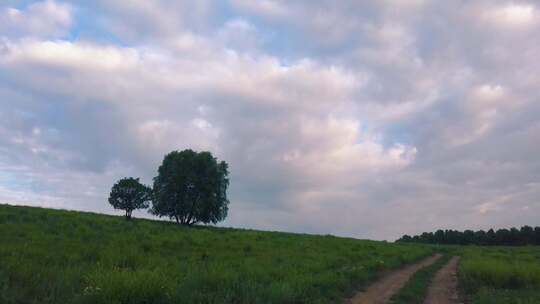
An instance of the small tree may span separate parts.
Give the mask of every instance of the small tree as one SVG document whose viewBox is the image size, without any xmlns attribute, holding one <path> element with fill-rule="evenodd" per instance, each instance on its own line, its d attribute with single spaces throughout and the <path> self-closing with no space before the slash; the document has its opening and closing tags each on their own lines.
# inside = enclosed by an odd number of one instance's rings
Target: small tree
<svg viewBox="0 0 540 304">
<path fill-rule="evenodd" d="M 226 162 L 220 162 L 209 152 L 197 152 L 190 150 L 174 151 L 166 155 L 158 171 L 158 175 L 154 179 L 153 191 L 154 197 L 152 204 L 151 213 L 160 217 L 166 216 L 180 224 L 191 225 L 199 222 L 206 223 L 216 223 L 225 219 L 228 211 L 228 201 L 226 193 L 229 182 L 228 177 L 228 166 Z"/>
<path fill-rule="evenodd" d="M 140 183 L 138 178 L 136 179 L 131 177 L 121 179 L 112 187 L 109 199 L 108 200 L 111 205 L 116 209 L 125 210 L 125 216 L 127 220 L 131 219 L 132 211 L 138 209 L 148 208 L 151 200 L 151 188 Z"/>
</svg>

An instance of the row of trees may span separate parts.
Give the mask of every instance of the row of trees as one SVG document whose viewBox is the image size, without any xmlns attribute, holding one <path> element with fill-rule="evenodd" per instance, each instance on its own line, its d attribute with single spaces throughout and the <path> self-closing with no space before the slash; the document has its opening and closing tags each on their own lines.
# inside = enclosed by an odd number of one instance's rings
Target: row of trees
<svg viewBox="0 0 540 304">
<path fill-rule="evenodd" d="M 540 245 L 540 227 L 523 226 L 521 229 L 514 228 L 508 229 L 500 229 L 496 231 L 492 229 L 486 231 L 480 230 L 478 231 L 466 230 L 462 232 L 455 230 L 437 230 L 435 233 L 431 232 L 425 232 L 420 235 L 413 236 L 405 235 L 396 242 L 412 242 L 417 243 L 440 244 L 476 245 L 492 246 L 490 245 L 506 246 Z"/>
<path fill-rule="evenodd" d="M 153 188 L 140 183 L 139 178 L 128 177 L 120 180 L 112 187 L 109 202 L 115 209 L 124 210 L 126 219 L 130 219 L 133 211 L 137 209 L 145 209 L 150 207 L 149 212 L 159 217 L 167 217 L 180 224 L 191 225 L 198 223 L 216 223 L 225 219 L 227 215 L 229 202 L 226 194 L 229 183 L 227 163 L 223 161 L 219 162 L 210 152 L 196 152 L 190 149 L 181 151 L 174 151 L 166 155 L 158 170 L 158 174 L 153 180 Z"/>
</svg>

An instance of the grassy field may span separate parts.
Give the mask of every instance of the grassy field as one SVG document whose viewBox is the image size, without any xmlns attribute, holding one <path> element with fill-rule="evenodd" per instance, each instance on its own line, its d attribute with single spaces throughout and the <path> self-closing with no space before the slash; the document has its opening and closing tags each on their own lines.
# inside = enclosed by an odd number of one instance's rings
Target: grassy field
<svg viewBox="0 0 540 304">
<path fill-rule="evenodd" d="M 204 227 L 185 228 L 166 222 L 143 220 L 126 221 L 121 217 L 35 208 L 0 205 L 0 303 L 128 303 L 132 304 L 143 303 L 339 303 L 356 288 L 367 284 L 380 271 L 412 262 L 433 252 L 433 247 L 413 244 L 398 244 L 333 237 Z"/>
<path fill-rule="evenodd" d="M 461 247 L 458 251 L 462 258 L 459 273 L 460 285 L 469 302 L 475 304 L 481 304 L 488 303 L 493 304 L 502 303 L 509 304 L 540 303 L 540 247 Z"/>
</svg>

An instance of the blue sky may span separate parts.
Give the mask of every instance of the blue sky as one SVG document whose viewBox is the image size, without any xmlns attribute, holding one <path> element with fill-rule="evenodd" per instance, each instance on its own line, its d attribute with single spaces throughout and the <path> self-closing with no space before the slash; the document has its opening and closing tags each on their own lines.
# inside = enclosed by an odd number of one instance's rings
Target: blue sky
<svg viewBox="0 0 540 304">
<path fill-rule="evenodd" d="M 263 229 L 343 235 L 364 238 L 387 239 L 434 229 L 485 229 L 539 223 L 540 163 L 540 75 L 540 36 L 540 8 L 535 1 L 331 1 L 327 0 L 121 1 L 9 1 L 0 3 L 0 202 L 113 213 L 106 200 L 112 183 L 123 176 L 135 176 L 150 184 L 165 153 L 178 149 L 209 150 L 231 165 L 230 216 L 222 225 Z"/>
</svg>

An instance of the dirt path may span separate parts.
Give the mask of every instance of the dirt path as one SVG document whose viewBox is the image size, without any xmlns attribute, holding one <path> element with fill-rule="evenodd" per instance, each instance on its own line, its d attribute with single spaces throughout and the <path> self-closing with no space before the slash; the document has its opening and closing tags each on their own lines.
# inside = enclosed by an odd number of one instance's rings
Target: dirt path
<svg viewBox="0 0 540 304">
<path fill-rule="evenodd" d="M 427 296 L 424 304 L 455 304 L 460 303 L 458 296 L 457 287 L 457 270 L 459 259 L 460 257 L 454 256 L 445 266 L 438 271 L 429 288 Z"/>
<path fill-rule="evenodd" d="M 353 304 L 379 304 L 386 303 L 408 280 L 415 272 L 422 268 L 432 264 L 442 256 L 440 254 L 436 254 L 417 263 L 408 265 L 400 269 L 390 272 L 371 285 L 364 291 L 358 293 L 352 298 L 346 301 L 346 303 Z"/>
</svg>

